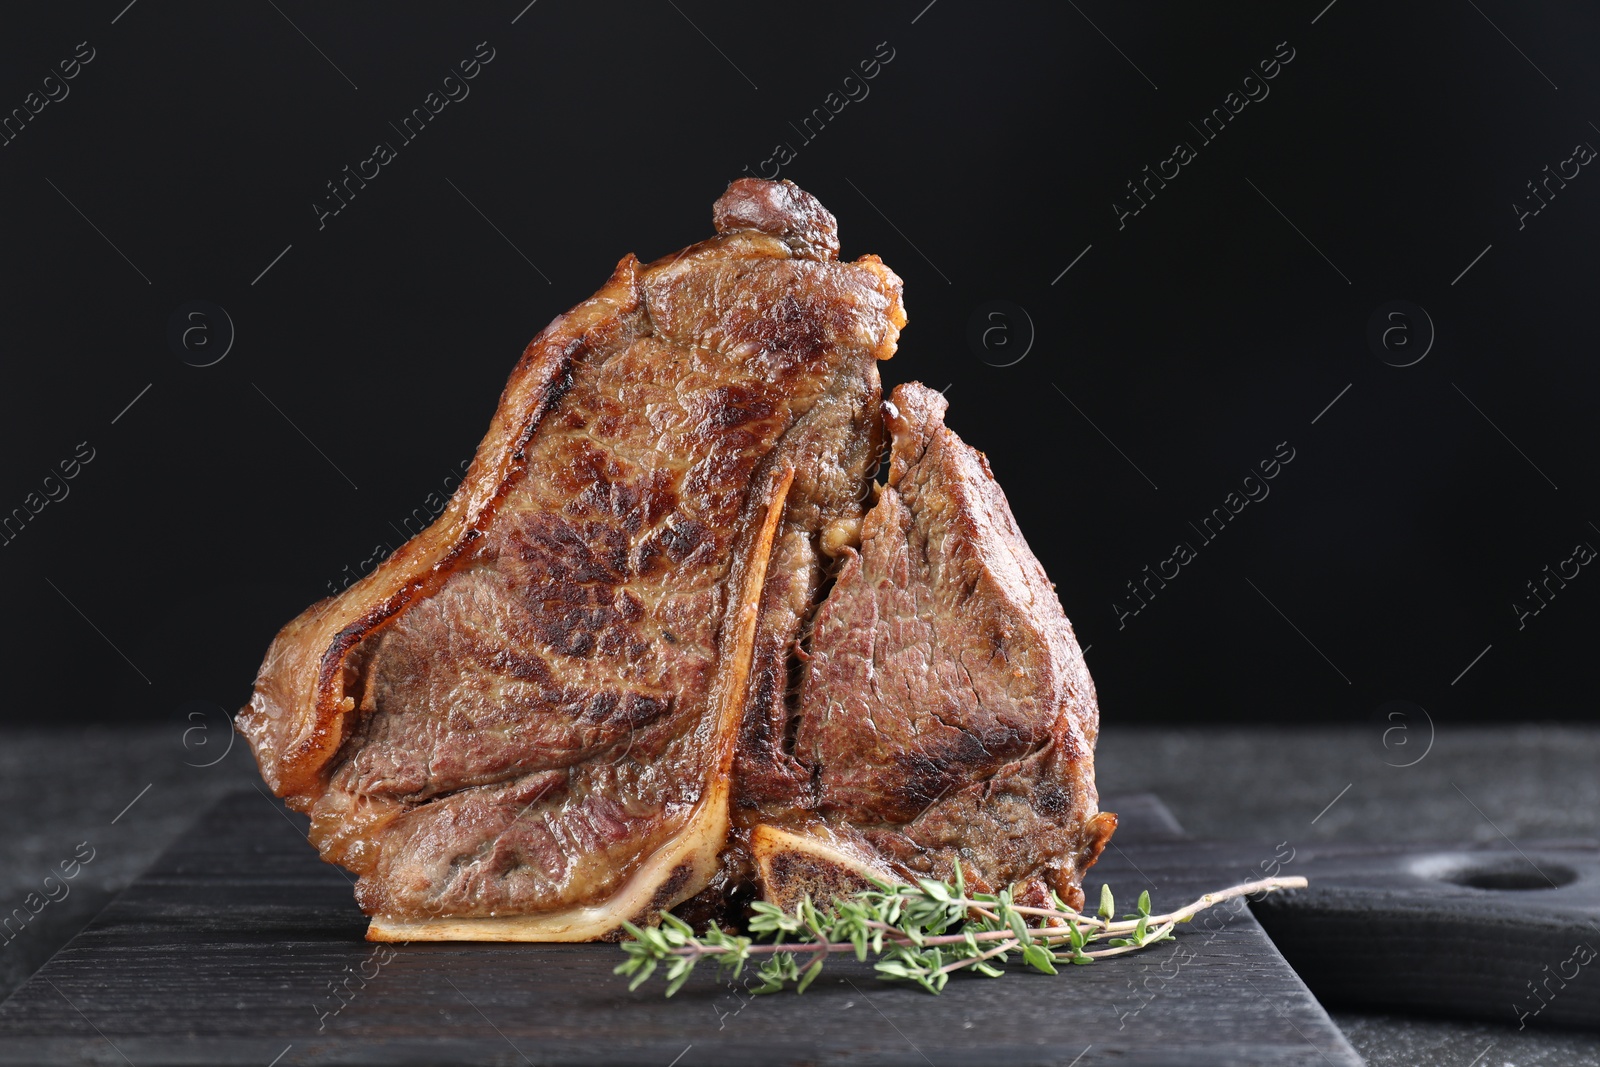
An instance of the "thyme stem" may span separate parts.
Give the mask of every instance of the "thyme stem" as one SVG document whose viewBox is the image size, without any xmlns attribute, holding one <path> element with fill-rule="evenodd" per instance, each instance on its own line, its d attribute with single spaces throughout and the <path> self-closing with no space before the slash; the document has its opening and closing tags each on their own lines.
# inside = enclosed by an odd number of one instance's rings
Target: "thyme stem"
<svg viewBox="0 0 1600 1067">
<path fill-rule="evenodd" d="M 1175 911 L 1152 916 L 1147 892 L 1140 895 L 1136 915 L 1118 920 L 1110 887 L 1103 885 L 1098 913 L 1090 916 L 1069 908 L 1043 908 L 1011 904 L 1010 894 L 967 893 L 958 867 L 955 885 L 921 878 L 915 886 L 885 884 L 834 901 L 831 907 L 819 908 L 806 898 L 791 912 L 761 901 L 753 905 L 752 934 L 776 936 L 765 943 L 710 927 L 700 936 L 670 913 L 663 916 L 661 928 L 644 929 L 624 924 L 633 939 L 621 945 L 630 958 L 615 970 L 633 976 L 632 989 L 648 979 L 660 964 L 666 964 L 669 997 L 686 981 L 697 962 L 708 958 L 737 975 L 751 958 L 761 957 L 762 992 L 776 991 L 792 980 L 802 993 L 831 954 L 853 951 L 862 959 L 875 954 L 880 978 L 910 980 L 937 994 L 954 971 L 971 968 L 993 977 L 1004 974 L 988 961 L 1018 950 L 1032 968 L 1053 974 L 1057 962 L 1087 963 L 1132 952 L 1172 937 L 1175 927 L 1210 907 L 1238 898 L 1307 886 L 1305 877 L 1264 878 L 1205 894 Z M 1087 950 L 1086 945 L 1109 938 L 1108 947 Z M 796 952 L 807 954 L 804 968 L 796 959 Z"/>
</svg>

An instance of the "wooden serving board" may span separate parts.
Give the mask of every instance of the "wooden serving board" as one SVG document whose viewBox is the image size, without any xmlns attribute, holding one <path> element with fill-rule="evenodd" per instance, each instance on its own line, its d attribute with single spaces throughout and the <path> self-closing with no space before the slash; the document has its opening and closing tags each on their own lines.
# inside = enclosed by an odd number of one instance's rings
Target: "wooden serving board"
<svg viewBox="0 0 1600 1067">
<path fill-rule="evenodd" d="M 1285 872 L 1307 876 L 1309 888 L 1258 902 L 1252 909 L 1296 970 L 1325 1003 L 1452 1015 L 1519 1026 L 1561 1026 L 1600 1030 L 1600 847 L 1592 841 L 1510 843 L 1460 846 L 1324 844 L 1303 848 Z"/>
<path fill-rule="evenodd" d="M 362 940 L 366 921 L 353 902 L 348 874 L 321 863 L 304 838 L 305 821 L 260 791 L 228 796 L 0 1007 L 0 1064 L 104 1063 L 161 1064 L 552 1064 L 687 1067 L 704 1064 L 843 1064 L 945 1067 L 1263 1064 L 1350 1067 L 1360 1060 L 1242 902 L 1225 905 L 1148 952 L 1043 977 L 1017 968 L 1001 980 L 958 976 L 940 997 L 877 980 L 868 964 L 832 960 L 808 993 L 750 997 L 706 968 L 669 1001 L 656 980 L 632 994 L 610 970 L 624 957 L 616 945 L 446 944 L 375 945 Z M 1091 900 L 1108 881 L 1126 905 L 1148 887 L 1158 911 L 1182 905 L 1205 891 L 1260 876 L 1274 849 L 1219 851 L 1188 843 L 1173 819 L 1153 796 L 1108 797 L 1104 806 L 1122 817 L 1115 843 L 1091 873 Z"/>
</svg>

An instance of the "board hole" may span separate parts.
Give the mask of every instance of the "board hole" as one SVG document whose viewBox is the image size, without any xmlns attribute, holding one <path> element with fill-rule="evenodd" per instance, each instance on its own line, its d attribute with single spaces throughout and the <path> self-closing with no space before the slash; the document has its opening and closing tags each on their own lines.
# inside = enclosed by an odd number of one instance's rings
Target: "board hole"
<svg viewBox="0 0 1600 1067">
<path fill-rule="evenodd" d="M 1543 863 L 1536 866 L 1530 861 L 1517 859 L 1490 863 L 1468 864 L 1441 872 L 1437 875 L 1441 880 L 1460 886 L 1488 890 L 1547 890 L 1570 884 L 1578 877 L 1573 870 L 1559 864 Z"/>
</svg>

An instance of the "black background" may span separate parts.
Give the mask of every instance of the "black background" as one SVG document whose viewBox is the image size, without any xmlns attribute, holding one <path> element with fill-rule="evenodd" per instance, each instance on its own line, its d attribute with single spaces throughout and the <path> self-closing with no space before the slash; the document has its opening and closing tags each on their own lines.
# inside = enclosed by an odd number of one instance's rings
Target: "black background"
<svg viewBox="0 0 1600 1067">
<path fill-rule="evenodd" d="M 1595 588 L 1587 567 L 1520 628 L 1511 603 L 1583 541 L 1597 545 L 1593 232 L 1600 210 L 1600 178 L 1588 166 L 1520 229 L 1513 203 L 1582 141 L 1600 145 L 1596 10 L 1574 3 L 1119 5 L 933 3 L 757 5 L 684 0 L 612 5 L 552 1 L 424 6 L 111 2 L 9 9 L 0 20 L 0 109 L 16 108 L 84 40 L 96 56 L 0 153 L 4 278 L 0 514 L 11 512 L 86 440 L 95 458 L 0 551 L 5 720 L 23 723 L 173 719 L 193 699 L 238 707 L 274 630 L 367 559 L 472 453 L 518 353 L 548 320 L 594 291 L 626 251 L 651 259 L 710 234 L 710 204 L 728 181 L 791 143 L 790 177 L 838 215 L 846 258 L 876 251 L 905 279 L 910 323 L 883 377 L 948 387 L 953 428 L 987 454 L 1089 653 L 1106 722 L 1364 721 L 1390 700 L 1416 701 L 1441 722 L 1593 717 Z M 194 368 L 168 345 L 169 318 L 192 299 L 225 307 L 237 336 L 222 362 Z M 1368 345 L 1368 318 L 1394 299 L 1425 307 L 1437 334 L 1424 360 L 1395 368 Z M 410 145 L 390 129 L 482 42 L 495 57 Z M 1296 456 L 1210 545 L 1191 529 L 1283 442 Z M 1295 57 L 1211 144 L 1191 130 L 1283 42 Z M 380 140 L 399 144 L 397 158 L 320 230 L 313 204 Z M 1120 230 L 1112 202 L 1184 140 L 1198 156 Z M 894 57 L 808 144 L 794 128 L 883 43 Z M 1112 603 L 1184 540 L 1198 556 L 1121 628 Z M 968 344 L 974 315 L 991 332 L 989 353 Z M 1025 310 L 989 320 L 990 300 Z"/>
</svg>

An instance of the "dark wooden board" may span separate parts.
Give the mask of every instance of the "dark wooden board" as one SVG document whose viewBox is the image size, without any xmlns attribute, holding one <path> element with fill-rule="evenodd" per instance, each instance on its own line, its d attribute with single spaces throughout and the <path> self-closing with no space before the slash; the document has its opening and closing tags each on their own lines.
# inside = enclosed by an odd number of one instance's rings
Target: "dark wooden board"
<svg viewBox="0 0 1600 1067">
<path fill-rule="evenodd" d="M 1310 886 L 1289 896 L 1266 898 L 1253 906 L 1254 912 L 1302 978 L 1325 1003 L 1446 1014 L 1521 1026 L 1577 1026 L 1600 1030 L 1600 848 L 1593 842 L 1530 842 L 1462 846 L 1325 844 L 1301 849 L 1284 872 L 1307 876 Z"/>
<path fill-rule="evenodd" d="M 623 956 L 615 945 L 369 944 L 345 874 L 320 862 L 303 838 L 303 822 L 264 794 L 247 792 L 226 798 L 0 1008 L 0 1063 L 266 1064 L 635 1064 L 682 1067 L 700 1064 L 1023 1065 L 1356 1065 L 1361 1062 L 1245 907 L 1235 903 L 1151 952 L 1045 977 L 1018 971 L 999 980 L 957 979 L 939 997 L 875 980 L 869 965 L 833 961 L 808 993 L 751 998 L 705 972 L 668 1001 L 658 981 L 632 994 L 610 970 Z M 1218 854 L 1187 845 L 1177 824 L 1152 797 L 1124 797 L 1105 803 L 1123 817 L 1116 844 L 1093 871 L 1092 888 L 1107 880 L 1129 901 L 1145 887 L 1163 909 L 1247 877 L 1274 852 Z"/>
</svg>

